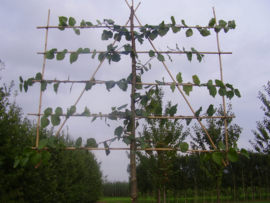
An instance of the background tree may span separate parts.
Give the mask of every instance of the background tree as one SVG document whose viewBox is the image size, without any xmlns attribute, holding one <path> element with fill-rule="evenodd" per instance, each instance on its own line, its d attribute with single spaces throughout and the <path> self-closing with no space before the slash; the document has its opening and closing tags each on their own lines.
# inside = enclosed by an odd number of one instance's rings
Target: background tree
<svg viewBox="0 0 270 203">
<path fill-rule="evenodd" d="M 218 165 L 216 159 L 213 153 L 213 157 L 210 153 L 202 153 L 200 156 L 200 164 L 201 168 L 205 171 L 208 177 L 212 179 L 212 184 L 217 190 L 217 200 L 219 203 L 219 188 L 221 183 L 224 166 L 221 161 Z M 206 128 L 214 143 L 217 147 L 220 146 L 220 143 L 225 143 L 225 138 L 224 119 L 207 119 Z M 190 136 L 194 139 L 191 142 L 191 147 L 194 149 L 210 150 L 214 150 L 214 149 L 209 140 L 204 130 L 199 126 L 196 123 L 193 128 L 195 134 Z M 234 146 L 237 148 L 236 143 L 239 138 L 242 131 L 242 128 L 236 124 L 232 123 L 233 118 L 227 118 L 227 129 L 228 143 L 229 147 Z M 228 108 L 226 115 L 229 116 L 235 116 L 232 112 L 232 105 L 229 103 Z M 224 112 L 222 106 L 220 106 L 215 115 L 218 116 L 224 116 Z M 224 154 L 220 153 L 220 156 L 223 156 L 225 158 Z"/>
<path fill-rule="evenodd" d="M 252 130 L 253 134 L 254 132 L 255 137 L 254 141 L 249 141 L 257 152 L 266 153 L 264 154 L 269 154 L 270 150 L 270 135 L 269 137 L 270 129 L 270 98 L 269 100 L 270 94 L 270 81 L 268 81 L 267 86 L 264 86 L 264 91 L 268 94 L 263 94 L 260 90 L 258 98 L 262 101 L 263 105 L 261 108 L 264 112 L 265 117 L 264 117 L 262 122 L 260 121 L 257 122 L 257 132 L 256 130 Z"/>
</svg>

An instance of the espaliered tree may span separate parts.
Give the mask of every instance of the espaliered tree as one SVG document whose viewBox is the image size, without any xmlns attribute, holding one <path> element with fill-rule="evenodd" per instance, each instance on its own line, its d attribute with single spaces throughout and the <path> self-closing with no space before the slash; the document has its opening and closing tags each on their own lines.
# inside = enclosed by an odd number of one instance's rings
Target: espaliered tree
<svg viewBox="0 0 270 203">
<path fill-rule="evenodd" d="M 130 144 L 130 156 L 132 188 L 131 192 L 132 202 L 137 202 L 135 154 L 137 147 L 144 150 L 146 147 L 145 137 L 136 137 L 135 129 L 139 120 L 146 118 L 155 120 L 155 116 L 158 112 L 160 119 L 185 119 L 188 125 L 194 118 L 202 125 L 200 120 L 207 116 L 212 116 L 215 112 L 214 106 L 210 104 L 205 114 L 201 115 L 202 107 L 196 112 L 189 106 L 194 116 L 189 117 L 181 116 L 176 116 L 177 109 L 177 105 L 169 107 L 167 115 L 162 115 L 162 106 L 154 96 L 155 91 L 154 87 L 160 85 L 169 85 L 174 93 L 177 88 L 182 95 L 186 99 L 185 93 L 188 97 L 194 86 L 203 87 L 207 87 L 211 96 L 215 97 L 217 93 L 221 96 L 225 96 L 230 99 L 235 95 L 241 97 L 239 90 L 234 88 L 232 84 L 224 84 L 221 80 L 215 79 L 215 85 L 211 79 L 202 84 L 197 74 L 192 76 L 192 82 L 183 83 L 181 71 L 174 77 L 171 75 L 164 62 L 165 60 L 163 53 L 166 53 L 171 60 L 170 54 L 178 53 L 187 55 L 187 58 L 190 62 L 195 54 L 200 63 L 204 55 L 192 47 L 188 52 L 184 47 L 181 51 L 176 43 L 176 49 L 169 48 L 167 52 L 157 51 L 151 42 L 158 37 L 163 37 L 171 30 L 174 34 L 179 33 L 182 29 L 185 30 L 186 37 L 191 37 L 195 28 L 204 37 L 209 36 L 211 28 L 217 33 L 223 30 L 226 34 L 230 29 L 235 29 L 236 25 L 234 20 L 227 22 L 223 20 L 216 22 L 215 18 L 211 18 L 207 26 L 203 26 L 189 27 L 184 20 L 180 20 L 182 24 L 177 24 L 173 16 L 171 18 L 171 23 L 162 22 L 158 25 L 140 25 L 139 31 L 134 31 L 134 20 L 135 12 L 132 5 L 130 8 L 131 12 L 130 17 L 130 31 L 124 26 L 117 25 L 112 19 L 104 19 L 102 22 L 98 20 L 96 26 L 88 21 L 82 20 L 79 26 L 76 26 L 76 20 L 72 17 L 67 18 L 63 16 L 59 16 L 59 29 L 63 31 L 67 28 L 73 28 L 76 35 L 79 35 L 83 28 L 91 28 L 106 27 L 101 36 L 101 40 L 108 40 L 113 38 L 114 42 L 109 44 L 106 51 L 99 53 L 97 58 L 100 62 L 99 66 L 92 76 L 89 81 L 85 81 L 85 87 L 76 103 L 68 108 L 65 114 L 60 106 L 53 110 L 50 106 L 45 110 L 40 120 L 41 111 L 37 114 L 42 128 L 47 127 L 50 123 L 55 126 L 62 124 L 55 136 L 57 136 L 66 121 L 72 116 L 80 116 L 93 117 L 92 122 L 98 117 L 105 117 L 111 120 L 123 119 L 123 125 L 116 128 L 114 132 L 114 137 L 106 141 L 98 142 L 93 138 L 87 139 L 86 146 L 82 146 L 82 138 L 78 137 L 75 144 L 76 148 L 94 149 L 100 144 L 104 144 L 106 155 L 110 153 L 109 146 L 111 142 L 122 139 L 126 144 Z M 126 108 L 127 104 L 122 105 L 117 108 L 112 106 L 112 112 L 107 115 L 91 113 L 89 108 L 86 106 L 84 112 L 76 112 L 76 106 L 83 93 L 91 90 L 96 83 L 105 84 L 107 91 L 117 86 L 122 90 L 126 92 L 128 84 L 132 86 L 131 91 L 131 109 Z M 61 148 L 67 147 L 58 144 L 56 139 L 52 138 L 39 140 L 37 135 L 37 143 L 36 150 L 33 150 L 29 147 L 25 149 L 22 156 L 16 158 L 14 166 L 27 164 L 29 162 L 37 166 L 43 162 L 48 161 L 50 152 L 46 149 Z M 106 59 L 109 64 L 121 61 L 121 55 L 130 55 L 132 62 L 132 67 L 130 75 L 117 81 L 101 81 L 95 79 L 95 74 L 101 65 Z M 168 82 L 157 80 L 154 85 L 149 85 L 144 87 L 145 93 L 142 92 L 144 83 L 142 83 L 141 76 L 151 68 L 150 61 L 155 58 L 161 62 L 165 67 L 173 82 Z M 70 52 L 66 49 L 59 51 L 55 48 L 43 53 L 46 59 L 64 60 L 66 54 L 70 54 L 69 60 L 71 64 L 79 60 L 79 54 L 92 54 L 93 60 L 97 53 L 96 49 L 90 51 L 90 48 L 79 48 L 75 51 Z M 54 80 L 44 80 L 43 73 L 37 73 L 35 77 L 24 80 L 20 76 L 20 90 L 24 89 L 26 93 L 29 87 L 36 83 L 41 83 L 41 95 L 47 88 L 48 84 L 54 83 L 53 88 L 56 93 L 60 84 L 66 81 Z M 136 47 L 139 44 L 145 43 L 145 39 L 149 41 L 154 50 L 148 50 L 149 60 L 144 63 L 140 61 Z M 124 40 L 129 42 L 121 47 L 115 46 L 115 43 Z M 184 152 L 187 150 L 186 144 L 174 150 L 180 150 Z M 144 107 L 139 109 L 137 104 Z M 64 121 L 61 121 L 61 117 L 64 117 Z M 217 156 L 215 152 L 212 156 Z M 211 140 L 210 136 L 207 137 Z"/>
</svg>

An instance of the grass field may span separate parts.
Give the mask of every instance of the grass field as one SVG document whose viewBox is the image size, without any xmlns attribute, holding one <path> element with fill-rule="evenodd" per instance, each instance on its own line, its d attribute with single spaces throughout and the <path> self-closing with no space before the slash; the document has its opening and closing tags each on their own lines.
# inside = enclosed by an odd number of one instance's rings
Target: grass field
<svg viewBox="0 0 270 203">
<path fill-rule="evenodd" d="M 98 202 L 101 203 L 130 203 L 131 201 L 130 197 L 104 197 Z M 157 201 L 153 198 L 149 197 L 146 200 L 146 202 L 144 199 L 138 200 L 138 203 L 154 203 Z M 264 200 L 266 201 L 249 201 L 246 203 L 270 203 L 270 201 Z M 187 203 L 195 203 L 194 199 L 188 198 L 187 199 Z M 166 203 L 174 203 L 174 198 L 169 199 L 171 200 L 167 199 Z M 185 203 L 185 199 L 180 199 L 179 197 L 178 202 L 179 203 Z M 224 201 L 220 201 L 220 203 L 227 203 L 227 200 L 222 200 Z M 212 202 L 213 201 L 205 201 L 205 203 L 212 203 Z M 203 203 L 203 202 L 198 200 L 197 203 Z M 215 199 L 213 202 L 215 203 Z M 234 202 L 230 202 L 228 203 L 232 203 Z M 236 203 L 240 203 L 242 202 L 238 202 Z"/>
</svg>

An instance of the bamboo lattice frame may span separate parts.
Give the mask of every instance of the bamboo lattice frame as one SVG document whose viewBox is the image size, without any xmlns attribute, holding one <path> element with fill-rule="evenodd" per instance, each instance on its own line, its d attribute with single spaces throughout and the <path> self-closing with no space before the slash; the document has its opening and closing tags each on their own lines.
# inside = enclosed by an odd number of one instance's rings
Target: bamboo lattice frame
<svg viewBox="0 0 270 203">
<path fill-rule="evenodd" d="M 224 114 L 225 116 L 213 116 L 211 117 L 207 116 L 203 117 L 199 117 L 195 116 L 195 112 L 180 87 L 184 85 L 198 86 L 198 85 L 183 83 L 179 84 L 174 78 L 171 73 L 164 61 L 161 62 L 172 80 L 172 82 L 166 82 L 166 83 L 162 85 L 170 85 L 173 81 L 176 85 L 176 89 L 177 88 L 189 107 L 193 115 L 194 116 L 175 116 L 171 117 L 165 116 L 150 116 L 147 118 L 154 119 L 196 119 L 204 130 L 210 141 L 214 149 L 217 149 L 211 138 L 209 134 L 202 123 L 201 123 L 200 119 L 215 118 L 224 118 L 225 131 L 226 149 L 228 150 L 227 119 L 228 118 L 235 118 L 235 116 L 226 116 L 225 98 L 226 97 L 222 96 Z M 33 80 L 33 82 L 41 82 L 41 81 L 65 83 L 89 83 L 87 82 L 103 84 L 106 82 L 104 81 L 91 81 L 94 77 L 104 62 L 105 58 L 102 60 L 98 66 L 89 80 L 85 81 L 54 80 L 44 80 L 45 63 L 46 61 L 45 54 L 47 50 L 48 34 L 48 30 L 52 28 L 61 28 L 61 26 L 49 26 L 50 16 L 50 9 L 48 12 L 47 26 L 40 26 L 36 29 L 46 29 L 45 45 L 44 52 L 38 52 L 38 54 L 43 54 L 44 56 L 43 60 L 42 75 L 42 80 Z M 220 52 L 219 38 L 218 33 L 216 33 L 217 45 L 218 52 L 197 52 L 203 54 L 219 54 L 220 78 L 223 83 L 222 63 L 221 54 L 232 54 L 232 52 Z M 42 92 L 40 89 L 39 109 L 37 114 L 31 113 L 27 115 L 33 115 L 38 116 L 37 132 L 36 143 L 36 147 L 31 147 L 34 149 L 38 148 L 39 140 L 40 116 L 45 114 L 41 114 L 42 96 Z M 156 53 L 184 54 L 186 54 L 185 52 L 177 51 L 158 51 L 155 47 L 152 41 L 148 38 L 150 44 Z M 127 26 L 130 20 L 128 20 L 124 27 L 137 28 L 142 26 L 140 22 L 135 13 L 138 8 L 140 4 L 140 2 L 134 11 L 133 17 L 135 17 L 139 25 L 134 27 L 132 22 L 131 26 Z M 78 149 L 97 150 L 103 150 L 107 149 L 112 150 L 128 150 L 131 148 L 91 148 L 80 148 Z M 108 28 L 108 26 L 73 26 L 76 28 Z M 179 151 L 179 149 L 164 148 L 156 149 L 152 149 L 148 148 L 144 150 L 156 150 L 154 151 L 165 150 L 167 151 L 172 150 Z M 73 106 L 76 106 L 85 92 L 85 88 L 84 88 Z M 188 152 L 212 152 L 215 150 L 188 150 Z M 161 85 L 156 83 L 132 83 L 133 86 L 137 84 L 148 85 Z M 67 120 L 66 118 L 55 135 L 56 136 L 58 135 L 65 124 Z M 95 114 L 91 114 L 92 117 L 98 116 L 105 117 L 109 116 L 106 114 L 99 115 Z M 184 28 L 198 28 L 195 26 L 191 26 L 187 27 L 183 26 L 177 26 Z M 150 51 L 137 51 L 136 53 L 144 54 Z M 128 6 L 131 11 L 133 10 L 133 6 L 131 7 L 127 1 L 125 0 Z M 213 15 L 217 23 L 214 7 L 213 10 Z M 66 148 L 66 150 L 75 150 L 75 148 Z M 102 53 L 106 51 L 96 51 L 96 53 Z M 113 45 L 116 43 L 117 39 L 114 39 Z M 214 27 L 201 27 L 204 28 L 208 28 L 212 29 Z M 76 51 L 70 51 L 66 53 L 73 53 Z M 136 116 L 136 118 L 144 118 L 140 116 Z M 74 28 L 69 26 L 64 27 L 67 28 Z M 73 116 L 82 116 L 80 115 L 70 115 Z M 229 164 L 228 158 L 226 163 Z M 132 38 L 134 41 L 134 37 L 132 34 Z M 226 165 L 226 164 L 223 160 L 223 164 Z M 54 53 L 59 53 L 58 51 Z M 88 52 L 84 54 L 89 54 Z M 141 150 L 140 148 L 136 150 Z M 132 6 L 133 4 L 133 0 L 132 1 Z M 62 114 L 63 116 L 66 114 Z"/>
</svg>

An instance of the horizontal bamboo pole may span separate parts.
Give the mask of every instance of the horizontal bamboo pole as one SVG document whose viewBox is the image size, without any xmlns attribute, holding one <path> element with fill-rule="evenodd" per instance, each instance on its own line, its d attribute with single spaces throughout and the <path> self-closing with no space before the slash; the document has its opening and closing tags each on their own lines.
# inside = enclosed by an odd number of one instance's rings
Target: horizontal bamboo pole
<svg viewBox="0 0 270 203">
<path fill-rule="evenodd" d="M 141 118 L 158 119 L 201 119 L 218 118 L 235 118 L 235 116 L 212 116 L 214 117 L 207 116 L 203 117 L 187 116 L 172 116 L 174 117 L 168 116 L 150 116 L 146 117 L 140 116 L 136 116 L 136 118 Z M 106 114 L 98 115 L 100 114 L 91 114 L 90 117 L 111 117 L 124 118 L 124 117 L 108 115 Z M 29 113 L 27 115 L 37 116 L 41 115 L 42 116 L 45 114 L 41 114 Z M 74 114 L 76 115 L 71 115 L 69 116 L 82 117 L 86 117 L 86 116 L 79 114 Z M 66 116 L 66 114 L 62 114 L 61 116 Z M 50 114 L 53 115 L 55 114 Z"/>
<path fill-rule="evenodd" d="M 193 53 L 196 54 L 194 53 L 205 54 L 232 54 L 232 52 L 196 52 L 188 51 L 184 52 L 176 51 L 159 51 L 156 53 L 161 54 L 159 53 L 175 54 L 187 54 L 189 52 Z M 148 51 L 136 51 L 136 53 L 141 54 L 147 54 L 150 52 Z M 82 54 L 90 54 L 95 52 L 91 51 L 87 53 L 79 53 Z M 107 51 L 96 51 L 96 53 L 104 53 Z M 69 51 L 66 53 L 76 53 L 76 51 Z M 45 52 L 37 52 L 37 54 L 45 54 Z M 114 51 L 117 53 L 121 53 L 123 51 Z M 53 52 L 56 53 L 61 53 L 61 51 L 55 51 L 57 52 Z"/>
<path fill-rule="evenodd" d="M 59 150 L 130 150 L 130 148 L 99 148 L 83 147 L 76 148 L 74 147 L 67 147 Z M 147 151 L 181 151 L 181 149 L 167 148 L 144 148 L 146 149 L 137 148 L 137 150 L 144 151 L 144 150 Z M 198 153 L 204 152 L 208 152 L 212 153 L 216 151 L 214 150 L 187 150 L 187 152 L 200 152 Z M 31 148 L 36 150 L 38 148 L 36 147 L 31 147 Z M 222 153 L 226 153 L 226 151 L 221 151 Z M 42 148 L 46 150 L 50 148 L 45 148 Z M 240 154 L 242 153 L 238 152 L 236 153 Z"/>
<path fill-rule="evenodd" d="M 87 83 L 91 82 L 90 83 L 100 84 L 104 84 L 108 81 L 103 81 L 95 80 L 97 81 L 82 80 L 78 81 L 74 80 L 41 80 L 43 81 L 45 81 L 51 83 L 59 83 L 57 82 L 62 83 Z M 135 84 L 142 85 L 163 85 L 168 86 L 172 84 L 174 82 L 165 82 L 165 84 L 151 83 L 137 83 Z M 175 86 L 200 86 L 200 85 L 193 84 L 189 83 L 176 83 Z M 32 82 L 40 82 L 42 81 L 40 80 L 32 80 Z M 207 85 L 203 85 L 201 86 L 206 86 Z M 217 86 L 218 87 L 217 85 L 213 85 L 213 86 Z M 132 83 L 127 83 L 130 84 Z"/>
<path fill-rule="evenodd" d="M 112 28 L 115 26 L 104 26 L 95 25 L 91 26 L 37 26 L 37 29 L 41 29 L 54 28 L 108 28 L 108 27 Z M 190 26 L 186 27 L 184 26 L 175 25 L 175 27 L 182 28 L 205 28 L 212 29 L 215 27 L 203 26 L 205 27 L 201 26 L 197 27 L 198 26 Z M 130 26 L 117 25 L 123 27 L 130 28 Z M 135 28 L 140 28 L 144 26 L 142 26 L 132 26 Z M 157 26 L 159 25 L 154 25 Z"/>
</svg>

